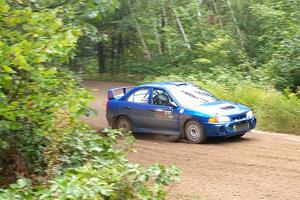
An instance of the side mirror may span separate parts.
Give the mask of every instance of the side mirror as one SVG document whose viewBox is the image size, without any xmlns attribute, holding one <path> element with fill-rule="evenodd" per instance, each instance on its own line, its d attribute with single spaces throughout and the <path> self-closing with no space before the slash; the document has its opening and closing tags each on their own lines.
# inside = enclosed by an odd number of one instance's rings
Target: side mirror
<svg viewBox="0 0 300 200">
<path fill-rule="evenodd" d="M 177 104 L 175 102 L 171 101 L 170 104 L 170 106 L 175 107 L 177 107 Z"/>
</svg>

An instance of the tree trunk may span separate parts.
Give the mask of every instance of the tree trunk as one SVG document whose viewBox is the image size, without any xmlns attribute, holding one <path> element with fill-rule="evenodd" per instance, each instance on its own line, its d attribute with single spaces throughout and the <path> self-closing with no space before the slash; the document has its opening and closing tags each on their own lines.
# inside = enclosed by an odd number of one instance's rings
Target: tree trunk
<svg viewBox="0 0 300 200">
<path fill-rule="evenodd" d="M 143 36 L 141 28 L 139 22 L 138 24 L 138 20 L 136 16 L 133 12 L 131 2 L 132 1 L 128 0 L 128 4 L 129 8 L 130 11 L 133 16 L 133 18 L 135 26 L 136 31 L 142 45 L 144 53 L 145 53 L 145 57 L 148 61 L 149 60 L 151 59 L 151 55 L 149 49 L 145 40 Z"/>
<path fill-rule="evenodd" d="M 105 61 L 104 46 L 103 42 L 99 42 L 98 44 L 97 42 L 98 59 L 98 71 L 101 75 L 101 73 L 105 73 L 106 69 L 105 71 Z"/>
<path fill-rule="evenodd" d="M 111 41 L 110 57 L 110 66 L 111 64 L 110 68 L 110 72 L 113 72 L 114 71 L 116 66 L 115 65 L 115 36 L 112 36 Z"/>
<path fill-rule="evenodd" d="M 161 40 L 157 27 L 157 20 L 155 17 L 153 21 L 154 32 L 155 36 L 158 49 L 159 54 L 161 55 L 162 53 L 162 49 Z"/>
<path fill-rule="evenodd" d="M 116 63 L 118 67 L 121 65 L 121 61 L 123 54 L 123 50 L 124 52 L 123 47 L 123 37 L 122 33 L 119 33 L 118 37 L 117 48 L 117 56 Z"/>
<path fill-rule="evenodd" d="M 200 7 L 202 3 L 203 0 L 195 0 L 196 2 L 195 1 L 196 7 L 197 17 L 200 18 L 202 14 L 201 15 L 201 11 Z"/>
<path fill-rule="evenodd" d="M 171 47 L 169 38 L 168 34 L 165 29 L 167 26 L 168 28 L 168 22 L 166 10 L 165 5 L 163 5 L 162 8 L 162 26 L 161 24 L 162 32 L 162 52 L 165 52 L 167 47 L 168 51 L 171 51 Z"/>
<path fill-rule="evenodd" d="M 119 18 L 118 27 L 118 33 L 116 52 L 116 64 L 119 69 L 120 67 L 122 58 L 124 49 L 123 39 L 123 31 L 121 27 L 122 27 L 122 21 L 124 17 L 124 0 L 120 0 Z"/>
<path fill-rule="evenodd" d="M 151 59 L 151 55 L 148 47 L 142 34 L 142 31 L 138 22 L 136 18 L 135 20 L 135 24 L 138 36 L 142 45 L 145 55 L 145 57 L 148 61 L 149 60 Z"/>
<path fill-rule="evenodd" d="M 189 42 L 188 38 L 185 31 L 180 19 L 175 8 L 173 10 L 177 24 L 182 35 L 184 40 L 185 46 L 190 50 L 191 50 L 191 46 Z"/>
<path fill-rule="evenodd" d="M 206 37 L 204 33 L 203 29 L 201 29 L 201 20 L 202 16 L 201 11 L 201 5 L 203 1 L 204 0 L 195 0 L 196 7 L 197 19 L 197 29 L 199 26 L 199 30 L 202 37 L 203 43 L 205 43 Z"/>
<path fill-rule="evenodd" d="M 236 31 L 239 37 L 241 47 L 246 51 L 246 42 L 243 35 L 238 23 L 237 18 L 236 18 L 233 10 L 231 4 L 230 0 L 224 0 L 228 7 L 230 11 L 232 19 L 233 20 L 235 25 Z"/>
<path fill-rule="evenodd" d="M 219 10 L 217 5 L 215 1 L 216 0 L 211 0 L 211 2 L 212 2 L 215 13 L 216 18 L 219 24 L 221 29 L 224 29 L 223 23 L 222 22 L 219 17 L 220 17 Z"/>
</svg>

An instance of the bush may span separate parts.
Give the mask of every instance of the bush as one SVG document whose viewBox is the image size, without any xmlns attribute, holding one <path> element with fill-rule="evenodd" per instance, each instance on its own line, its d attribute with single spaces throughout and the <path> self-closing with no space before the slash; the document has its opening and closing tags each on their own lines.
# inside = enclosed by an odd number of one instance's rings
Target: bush
<svg viewBox="0 0 300 200">
<path fill-rule="evenodd" d="M 81 30 L 74 25 L 64 24 L 62 19 L 58 17 L 56 10 L 43 10 L 33 11 L 29 8 L 19 9 L 11 8 L 5 1 L 0 0 L 0 68 L 0 188 L 0 199 L 62 199 L 163 199 L 165 194 L 164 186 L 177 179 L 179 171 L 176 167 L 169 168 L 159 165 L 155 165 L 145 169 L 137 164 L 130 164 L 126 158 L 126 153 L 131 150 L 133 140 L 130 135 L 123 135 L 119 130 L 109 130 L 104 137 L 89 130 L 78 118 L 90 111 L 88 105 L 93 96 L 80 83 L 78 79 L 68 70 L 64 66 L 69 60 L 73 52 Z"/>
<path fill-rule="evenodd" d="M 1 48 L 0 55 L 0 121 L 0 140 L 4 143 L 0 147 L 0 175 L 5 177 L 0 183 L 0 185 L 13 182 L 18 175 L 27 177 L 36 176 L 51 176 L 51 172 L 45 169 L 52 168 L 56 163 L 54 156 L 56 151 L 61 150 L 58 146 L 61 142 L 60 140 L 76 129 L 77 117 L 88 111 L 88 106 L 91 96 L 79 83 L 74 77 L 72 73 L 62 67 L 62 63 L 68 62 L 69 57 L 76 46 L 76 41 L 81 32 L 75 27 L 65 27 L 61 20 L 57 17 L 55 11 L 41 12 L 34 12 L 29 9 L 12 9 L 5 2 L 0 0 L 0 31 L 1 39 L 0 44 Z"/>
<path fill-rule="evenodd" d="M 64 147 L 60 155 L 55 155 L 57 163 L 56 168 L 61 174 L 56 176 L 42 184 L 33 184 L 30 179 L 21 178 L 15 183 L 10 185 L 9 188 L 0 190 L 0 199 L 82 199 L 164 199 L 165 195 L 164 186 L 178 179 L 179 170 L 175 167 L 167 168 L 158 164 L 153 165 L 145 169 L 138 164 L 130 164 L 126 158 L 126 153 L 132 150 L 132 145 L 134 141 L 133 137 L 129 134 L 124 135 L 121 131 L 115 130 L 107 130 L 105 137 L 96 133 L 88 132 L 86 128 L 82 128 L 82 130 L 74 132 L 65 139 L 61 144 Z"/>
</svg>

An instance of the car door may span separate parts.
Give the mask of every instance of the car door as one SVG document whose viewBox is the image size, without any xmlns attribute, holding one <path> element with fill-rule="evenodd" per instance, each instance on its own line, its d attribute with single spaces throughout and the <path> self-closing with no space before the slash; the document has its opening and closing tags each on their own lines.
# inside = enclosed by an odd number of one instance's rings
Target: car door
<svg viewBox="0 0 300 200">
<path fill-rule="evenodd" d="M 133 91 L 127 98 L 123 104 L 120 108 L 122 113 L 123 113 L 129 117 L 132 121 L 135 128 L 140 129 L 149 129 L 150 125 L 148 121 L 149 114 L 149 110 L 150 92 L 151 92 L 150 88 L 144 87 L 146 88 L 137 88 L 139 89 Z M 142 130 L 138 130 L 136 131 L 140 131 Z"/>
<path fill-rule="evenodd" d="M 161 88 L 153 88 L 151 94 L 150 102 L 149 123 L 151 123 L 151 127 L 156 130 L 159 131 L 178 131 L 179 129 L 179 108 L 175 107 L 170 102 L 174 102 L 172 98 L 166 90 Z"/>
</svg>

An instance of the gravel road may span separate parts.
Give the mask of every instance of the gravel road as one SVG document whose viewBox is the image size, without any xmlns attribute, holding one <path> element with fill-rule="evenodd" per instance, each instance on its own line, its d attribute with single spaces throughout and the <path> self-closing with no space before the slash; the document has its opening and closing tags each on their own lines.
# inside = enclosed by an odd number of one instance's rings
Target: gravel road
<svg viewBox="0 0 300 200">
<path fill-rule="evenodd" d="M 130 161 L 148 165 L 158 162 L 169 165 L 174 163 L 183 170 L 180 181 L 170 186 L 168 200 L 179 199 L 195 200 L 199 199 L 216 200 L 256 200 L 260 199 L 269 200 L 296 200 L 300 199 L 300 137 L 292 135 L 257 131 L 253 131 L 240 139 L 213 140 L 204 145 L 196 145 L 179 142 L 171 142 L 162 136 L 156 136 L 144 134 L 136 134 L 137 140 L 136 146 L 137 152 L 129 155 Z M 117 82 L 85 81 L 86 86 L 91 89 L 97 99 L 90 105 L 99 111 L 99 116 L 90 117 L 83 119 L 96 129 L 101 129 L 108 126 L 105 117 L 105 105 L 108 88 L 127 85 L 123 83 Z"/>
</svg>

